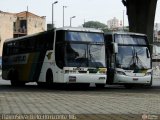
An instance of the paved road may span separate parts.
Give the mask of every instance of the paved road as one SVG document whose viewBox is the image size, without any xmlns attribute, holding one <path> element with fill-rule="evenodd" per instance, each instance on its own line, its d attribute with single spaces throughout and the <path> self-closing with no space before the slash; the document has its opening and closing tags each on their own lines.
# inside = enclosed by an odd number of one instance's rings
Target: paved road
<svg viewBox="0 0 160 120">
<path fill-rule="evenodd" d="M 2 118 L 13 117 L 17 114 L 22 115 L 17 117 L 23 119 L 22 117 L 26 117 L 30 118 L 39 119 L 47 116 L 43 116 L 46 115 L 52 119 L 56 119 L 60 118 L 64 120 L 65 119 L 88 120 L 141 120 L 142 116 L 147 117 L 143 115 L 146 114 L 148 118 L 157 120 L 160 119 L 160 79 L 157 77 L 155 77 L 152 88 L 142 88 L 126 89 L 122 86 L 107 86 L 103 89 L 98 89 L 94 87 L 91 87 L 87 89 L 78 89 L 72 88 L 72 89 L 60 87 L 61 88 L 49 88 L 51 89 L 43 88 L 39 88 L 35 83 L 26 85 L 25 87 L 20 87 L 16 88 L 9 85 L 11 84 L 7 81 L 0 80 L 0 113 Z"/>
</svg>

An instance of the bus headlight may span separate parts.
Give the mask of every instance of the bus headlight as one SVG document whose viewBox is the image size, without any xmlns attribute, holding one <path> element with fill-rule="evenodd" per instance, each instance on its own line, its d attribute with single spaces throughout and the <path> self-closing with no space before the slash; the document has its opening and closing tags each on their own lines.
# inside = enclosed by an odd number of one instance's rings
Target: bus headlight
<svg viewBox="0 0 160 120">
<path fill-rule="evenodd" d="M 127 75 L 122 71 L 116 71 L 117 74 L 122 75 Z"/>
<path fill-rule="evenodd" d="M 148 72 L 144 75 L 147 76 L 152 75 L 152 72 Z"/>
<path fill-rule="evenodd" d="M 106 74 L 107 70 L 106 68 L 99 68 L 99 73 L 101 73 Z"/>
<path fill-rule="evenodd" d="M 76 73 L 76 71 L 74 70 L 65 70 L 65 73 Z"/>
</svg>

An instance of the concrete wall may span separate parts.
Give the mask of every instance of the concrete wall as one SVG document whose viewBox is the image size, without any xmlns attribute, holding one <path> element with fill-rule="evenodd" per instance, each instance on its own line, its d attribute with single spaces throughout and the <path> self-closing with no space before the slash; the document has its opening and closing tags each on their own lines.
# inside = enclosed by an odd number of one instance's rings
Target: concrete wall
<svg viewBox="0 0 160 120">
<path fill-rule="evenodd" d="M 129 23 L 129 28 L 131 32 L 137 32 L 147 34 L 147 35 L 149 39 L 150 44 L 154 43 L 153 42 L 153 30 L 154 26 L 155 12 L 156 8 L 157 0 L 122 0 L 123 4 L 127 7 L 127 12 Z"/>
<path fill-rule="evenodd" d="M 3 43 L 6 39 L 13 38 L 13 22 L 15 21 L 16 17 L 13 15 L 4 13 L 0 13 L 0 41 L 1 39 L 0 44 L 0 56 L 2 56 L 2 51 Z"/>
<path fill-rule="evenodd" d="M 35 17 L 28 17 L 27 20 L 27 25 L 28 29 L 27 27 L 27 33 L 28 35 L 36 33 L 41 32 L 46 30 L 45 25 L 46 25 L 45 20 L 45 18 L 40 18 L 42 19 Z"/>
</svg>

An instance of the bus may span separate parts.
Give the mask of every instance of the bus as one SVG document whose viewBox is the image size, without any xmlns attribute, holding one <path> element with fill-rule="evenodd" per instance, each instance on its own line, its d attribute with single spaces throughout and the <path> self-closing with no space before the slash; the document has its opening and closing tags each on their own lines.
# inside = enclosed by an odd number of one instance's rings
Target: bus
<svg viewBox="0 0 160 120">
<path fill-rule="evenodd" d="M 159 42 L 155 42 L 154 41 L 153 45 L 152 49 L 153 47 L 152 58 L 152 65 L 154 77 L 159 78 L 160 76 L 160 43 Z"/>
<path fill-rule="evenodd" d="M 152 60 L 152 64 L 153 68 L 158 67 L 160 67 L 159 63 L 160 61 L 160 43 L 156 42 L 153 43 L 153 47 Z"/>
<path fill-rule="evenodd" d="M 119 84 L 123 85 L 127 88 L 131 88 L 136 85 L 142 85 L 151 86 L 152 84 L 152 61 L 150 52 L 150 47 L 149 42 L 146 35 L 137 33 L 125 32 L 111 32 L 109 33 L 105 33 L 105 37 L 106 55 L 106 62 L 108 66 L 107 73 L 107 84 Z"/>
<path fill-rule="evenodd" d="M 28 82 L 37 82 L 38 85 L 51 85 L 54 83 L 65 83 L 69 84 L 72 83 L 81 84 L 89 86 L 90 83 L 96 84 L 98 86 L 104 86 L 106 83 L 106 70 L 107 72 L 105 57 L 104 33 L 100 30 L 88 28 L 80 28 L 65 27 L 61 28 L 57 28 L 43 32 L 32 35 L 16 38 L 10 39 L 5 41 L 3 46 L 2 67 L 2 78 L 5 80 L 10 80 L 11 85 L 23 85 Z"/>
</svg>

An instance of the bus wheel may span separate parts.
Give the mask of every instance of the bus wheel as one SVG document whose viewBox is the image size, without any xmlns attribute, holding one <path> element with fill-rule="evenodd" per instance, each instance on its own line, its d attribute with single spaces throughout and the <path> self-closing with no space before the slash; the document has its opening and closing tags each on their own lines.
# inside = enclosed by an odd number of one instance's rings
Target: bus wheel
<svg viewBox="0 0 160 120">
<path fill-rule="evenodd" d="M 153 78 L 151 78 L 151 80 L 149 84 L 149 85 L 146 86 L 150 88 L 152 87 Z"/>
<path fill-rule="evenodd" d="M 9 78 L 12 86 L 24 86 L 25 84 L 25 82 L 20 81 L 18 78 L 18 72 L 16 71 L 11 71 L 9 75 Z"/>
<path fill-rule="evenodd" d="M 43 82 L 37 82 L 37 85 L 40 87 L 45 87 L 45 83 Z"/>
<path fill-rule="evenodd" d="M 88 89 L 90 85 L 90 83 L 82 83 L 81 85 L 80 83 L 80 88 L 84 89 L 82 88 L 87 89 Z"/>
<path fill-rule="evenodd" d="M 46 87 L 51 87 L 53 84 L 53 74 L 51 70 L 48 70 L 46 74 Z"/>
<path fill-rule="evenodd" d="M 11 85 L 14 86 L 24 86 L 25 84 L 25 82 L 15 81 L 16 80 L 11 80 Z"/>
<path fill-rule="evenodd" d="M 152 88 L 152 79 L 151 82 L 149 84 L 145 85 L 147 88 Z"/>
<path fill-rule="evenodd" d="M 105 86 L 105 84 L 95 84 L 97 88 L 104 88 Z"/>
<path fill-rule="evenodd" d="M 124 85 L 126 89 L 130 89 L 133 88 L 133 85 L 129 84 L 126 84 Z"/>
<path fill-rule="evenodd" d="M 88 89 L 90 85 L 90 83 L 73 83 L 69 84 L 70 89 L 71 88 L 78 89 Z"/>
<path fill-rule="evenodd" d="M 10 80 L 12 86 L 17 86 L 17 82 L 16 81 L 12 79 L 13 80 Z"/>
</svg>

